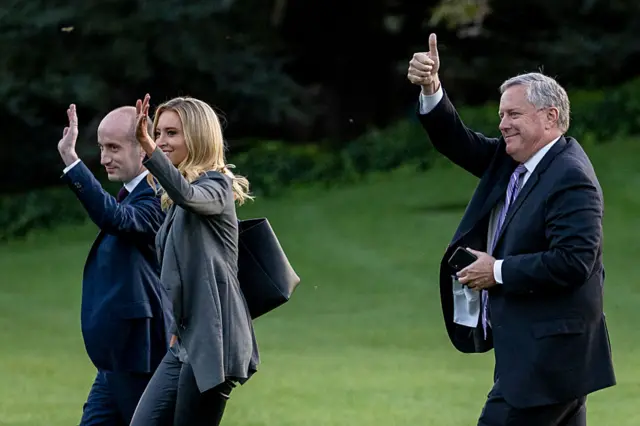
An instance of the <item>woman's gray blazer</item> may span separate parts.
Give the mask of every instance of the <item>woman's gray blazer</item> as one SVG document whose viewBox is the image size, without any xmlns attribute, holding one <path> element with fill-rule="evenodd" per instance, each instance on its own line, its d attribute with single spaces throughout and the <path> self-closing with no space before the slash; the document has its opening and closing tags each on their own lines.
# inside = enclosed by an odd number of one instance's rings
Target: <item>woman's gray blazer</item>
<svg viewBox="0 0 640 426">
<path fill-rule="evenodd" d="M 231 178 L 221 173 L 210 172 L 189 184 L 161 150 L 157 148 L 143 164 L 157 180 L 173 202 L 167 213 L 166 220 L 156 236 L 156 246 L 161 268 L 161 280 L 171 297 L 175 322 L 171 330 L 179 337 L 181 346 L 186 350 L 188 362 L 192 367 L 199 390 L 204 392 L 229 379 L 244 383 L 257 369 L 259 355 L 251 318 L 237 279 L 238 237 L 238 226 Z"/>
</svg>

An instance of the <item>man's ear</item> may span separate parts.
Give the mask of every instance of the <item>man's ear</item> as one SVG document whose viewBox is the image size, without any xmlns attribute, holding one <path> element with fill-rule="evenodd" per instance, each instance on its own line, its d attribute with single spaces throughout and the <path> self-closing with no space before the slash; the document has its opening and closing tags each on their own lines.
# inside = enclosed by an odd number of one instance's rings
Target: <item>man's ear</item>
<svg viewBox="0 0 640 426">
<path fill-rule="evenodd" d="M 557 123 L 559 118 L 559 113 L 558 109 L 554 107 L 550 107 L 549 109 L 548 107 L 546 114 L 547 128 L 556 127 L 557 127 Z"/>
</svg>

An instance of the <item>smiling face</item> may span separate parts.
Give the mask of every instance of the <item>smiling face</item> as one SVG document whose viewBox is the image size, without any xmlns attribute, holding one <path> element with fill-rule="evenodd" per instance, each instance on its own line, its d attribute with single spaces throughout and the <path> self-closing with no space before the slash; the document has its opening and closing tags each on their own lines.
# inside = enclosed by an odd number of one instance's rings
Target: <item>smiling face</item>
<svg viewBox="0 0 640 426">
<path fill-rule="evenodd" d="M 521 85 L 509 87 L 503 94 L 501 98 L 499 111 L 500 121 L 499 128 L 503 136 L 506 143 L 506 152 L 512 157 L 518 161 L 523 162 L 530 157 L 533 146 L 540 140 L 544 133 L 544 128 L 536 107 L 527 100 L 526 91 L 526 87 Z"/>
<path fill-rule="evenodd" d="M 538 108 L 529 101 L 527 95 L 527 87 L 523 85 L 515 85 L 506 89 L 501 96 L 499 111 L 500 121 L 499 128 L 505 141 L 507 154 L 522 164 L 541 148 L 562 134 L 557 126 L 558 116 L 558 109 L 553 107 L 545 108 Z"/>
<path fill-rule="evenodd" d="M 106 116 L 101 122 L 97 130 L 98 144 L 101 152 L 100 161 L 105 168 L 110 181 L 128 182 L 134 179 L 143 169 L 142 162 L 144 154 L 135 140 L 133 136 L 133 128 L 135 117 L 135 108 L 129 107 L 125 107 L 113 111 Z"/>
<path fill-rule="evenodd" d="M 178 166 L 183 161 L 187 158 L 188 150 L 182 123 L 178 114 L 172 110 L 166 109 L 160 113 L 155 130 L 155 141 L 157 145 L 168 157 L 174 166 Z"/>
</svg>

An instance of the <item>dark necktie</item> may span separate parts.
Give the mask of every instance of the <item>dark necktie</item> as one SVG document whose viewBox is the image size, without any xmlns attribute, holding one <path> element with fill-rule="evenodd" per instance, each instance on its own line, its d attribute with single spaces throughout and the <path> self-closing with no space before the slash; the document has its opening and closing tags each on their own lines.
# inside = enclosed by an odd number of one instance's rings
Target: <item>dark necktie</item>
<svg viewBox="0 0 640 426">
<path fill-rule="evenodd" d="M 498 217 L 498 220 L 492 241 L 493 243 L 488 254 L 493 254 L 497 240 L 508 211 L 519 192 L 521 188 L 521 179 L 527 171 L 526 167 L 520 163 L 511 176 L 508 186 L 504 204 Z M 487 339 L 488 309 L 488 290 L 482 290 L 482 302 L 483 306 L 482 315 L 482 322 L 484 333 L 484 338 Z"/>
<path fill-rule="evenodd" d="M 129 191 L 123 186 L 119 192 L 118 193 L 116 199 L 118 203 L 122 202 L 124 199 L 129 193 Z"/>
</svg>

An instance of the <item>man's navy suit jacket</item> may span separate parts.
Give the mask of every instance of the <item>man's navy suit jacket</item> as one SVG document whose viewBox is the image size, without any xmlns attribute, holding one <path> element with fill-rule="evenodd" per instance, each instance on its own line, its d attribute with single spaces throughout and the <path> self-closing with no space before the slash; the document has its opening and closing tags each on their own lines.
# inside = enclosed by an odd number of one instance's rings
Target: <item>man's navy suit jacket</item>
<svg viewBox="0 0 640 426">
<path fill-rule="evenodd" d="M 440 264 L 440 297 L 446 328 L 451 342 L 462 353 L 477 353 L 495 349 L 496 366 L 495 371 L 505 400 L 514 407 L 523 408 L 566 402 L 614 385 L 616 381 L 603 305 L 604 289 L 604 268 L 602 256 L 602 237 L 603 195 L 591 162 L 576 140 L 562 136 L 544 156 L 509 209 L 496 244 L 494 256 L 502 260 L 503 283 L 489 289 L 489 309 L 492 327 L 488 339 L 484 339 L 481 321 L 475 329 L 454 323 L 452 280 L 454 273 L 447 261 L 457 247 L 464 246 L 486 251 L 490 212 L 505 196 L 510 177 L 518 164 L 507 154 L 504 138 L 488 138 L 466 127 L 445 92 L 439 104 L 427 115 L 417 115 L 435 148 L 454 163 L 481 179 Z"/>
<path fill-rule="evenodd" d="M 100 231 L 91 248 L 84 268 L 82 290 L 81 323 L 86 351 L 96 368 L 109 371 L 147 373 L 153 373 L 167 351 L 170 325 L 172 321 L 171 306 L 159 278 L 160 270 L 155 251 L 155 237 L 166 216 L 161 208 L 160 201 L 153 188 L 143 179 L 120 204 L 114 197 L 107 193 L 83 162 L 79 162 L 63 176 Z"/>
</svg>

